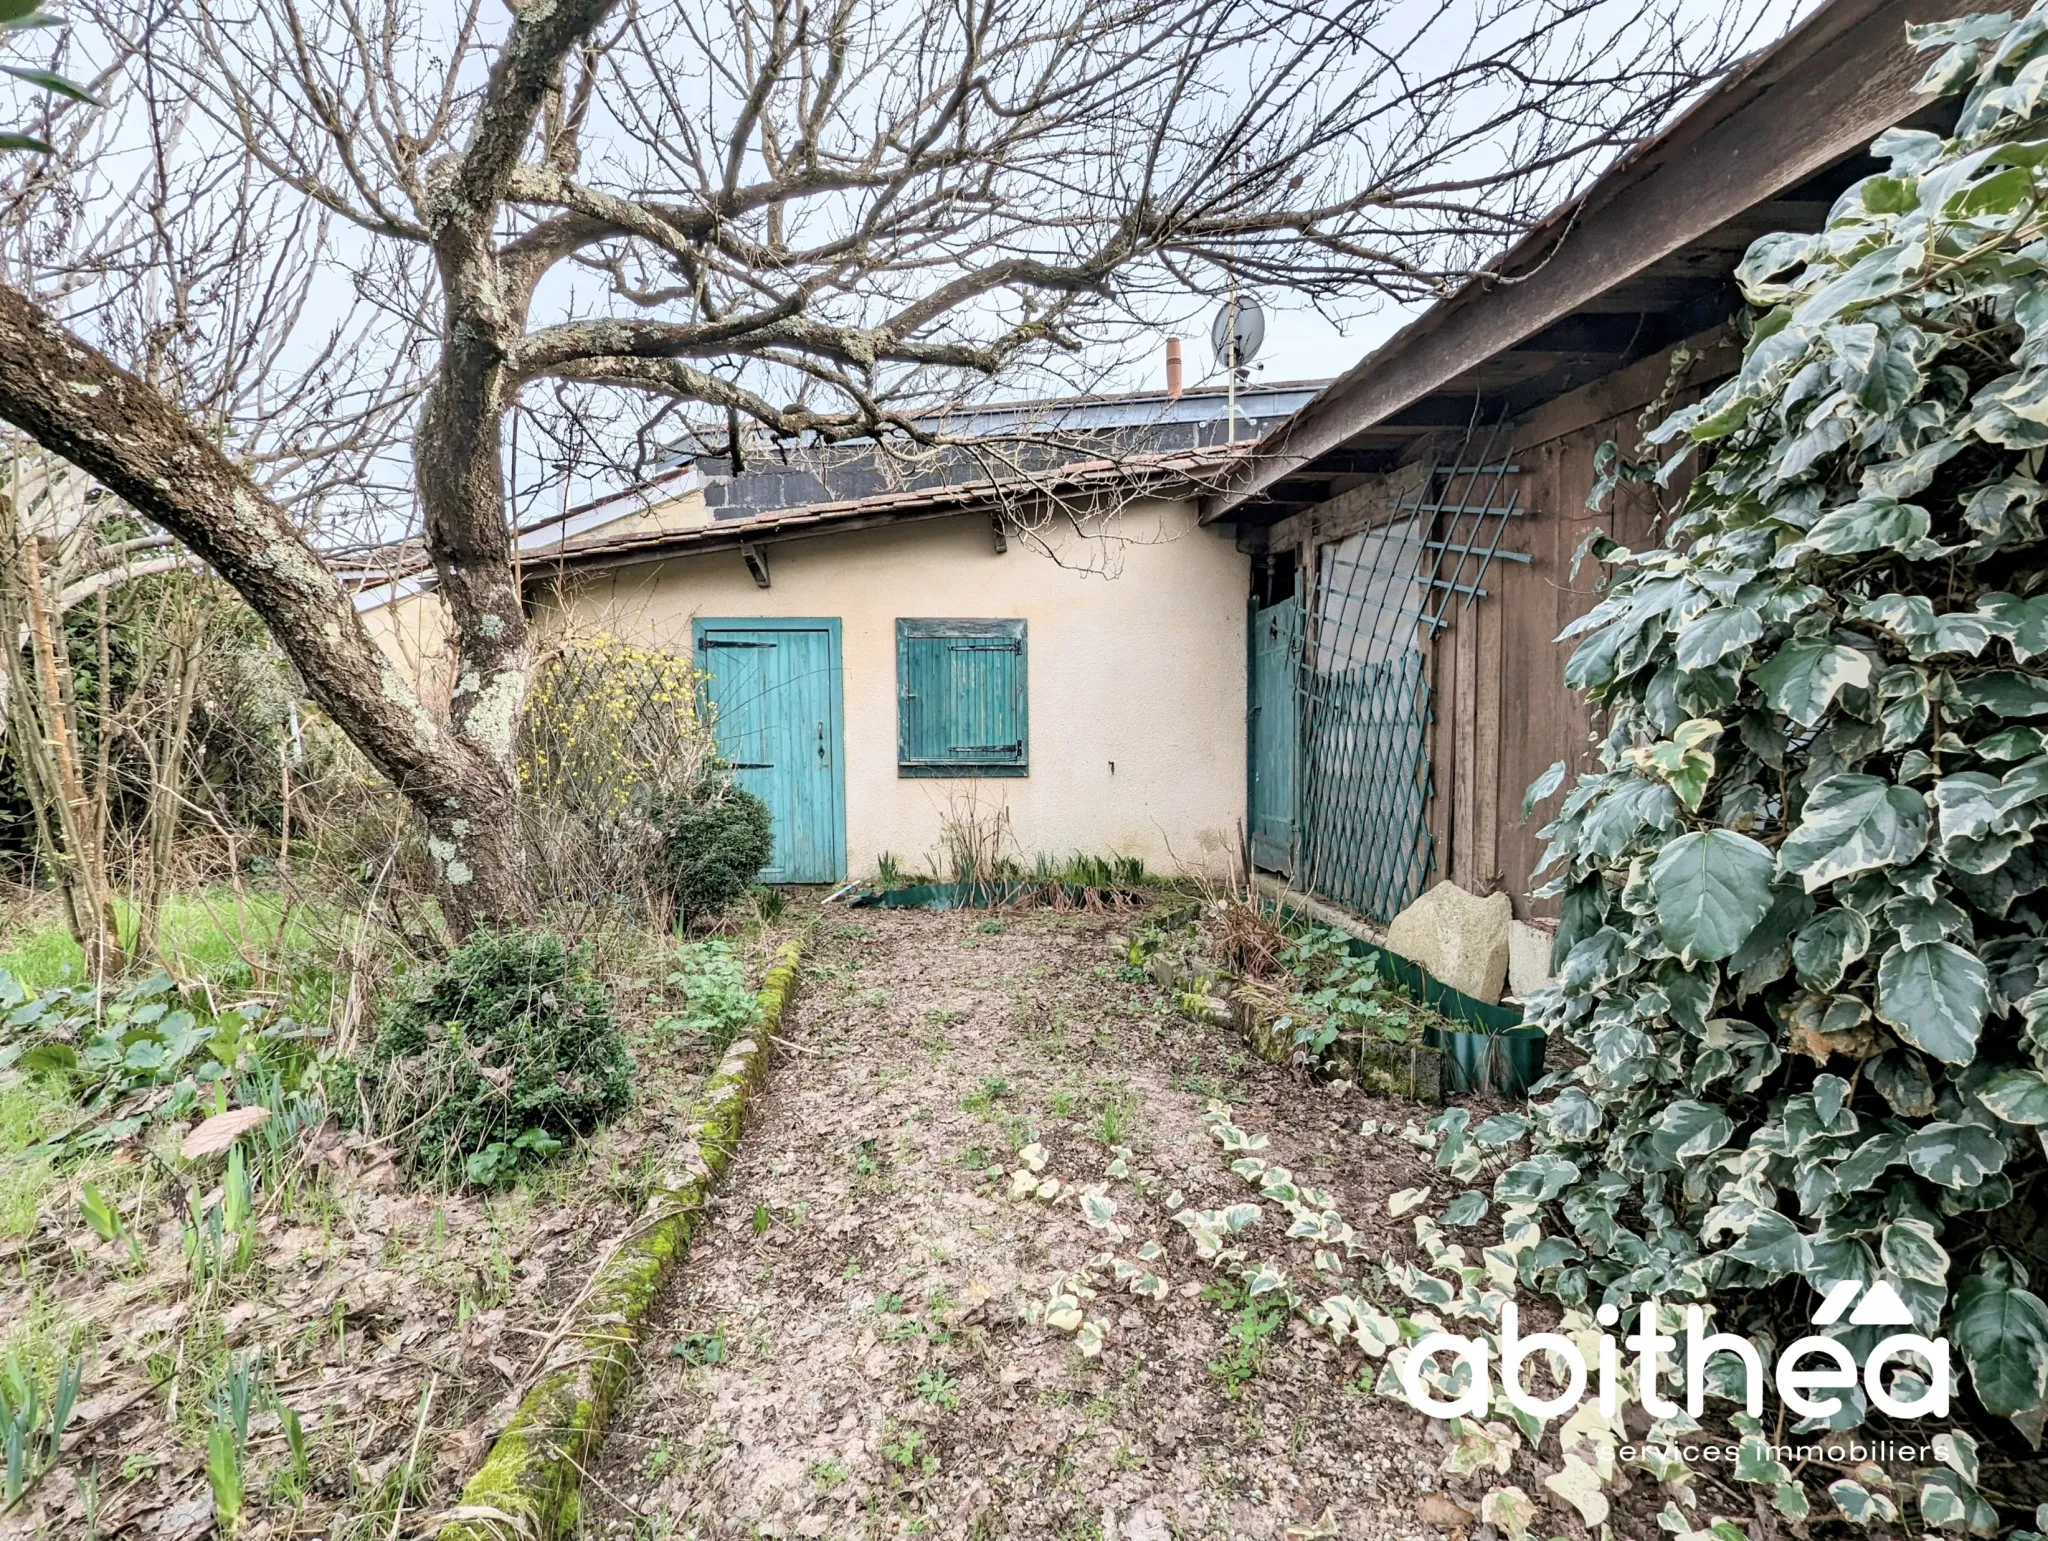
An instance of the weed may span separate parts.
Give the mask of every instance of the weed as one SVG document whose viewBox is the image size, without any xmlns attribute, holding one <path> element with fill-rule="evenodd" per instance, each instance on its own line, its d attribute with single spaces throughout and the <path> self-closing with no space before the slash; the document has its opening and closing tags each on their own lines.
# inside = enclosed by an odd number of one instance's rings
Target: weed
<svg viewBox="0 0 2048 1541">
<path fill-rule="evenodd" d="M 1071 1117 L 1078 1104 L 1078 1097 L 1071 1090 L 1062 1088 L 1054 1093 L 1050 1100 L 1050 1106 L 1054 1116 L 1063 1119 Z"/>
<path fill-rule="evenodd" d="M 1111 1147 L 1127 1143 L 1137 1108 L 1136 1099 L 1127 1093 L 1118 1093 L 1100 1107 L 1092 1131 L 1096 1139 L 1106 1146 Z"/>
<path fill-rule="evenodd" d="M 254 1362 L 249 1356 L 238 1356 L 231 1364 L 214 1403 L 214 1420 L 207 1439 L 206 1476 L 213 1495 L 217 1523 L 225 1534 L 236 1534 L 246 1495 L 246 1460 L 249 1421 L 257 1390 Z"/>
<path fill-rule="evenodd" d="M 728 1345 L 722 1325 L 716 1325 L 710 1330 L 689 1333 L 670 1346 L 670 1356 L 692 1367 L 712 1366 L 724 1363 L 728 1356 Z"/>
<path fill-rule="evenodd" d="M 773 1215 L 768 1205 L 764 1203 L 757 1203 L 751 1219 L 752 1234 L 758 1239 L 764 1236 L 773 1223 Z"/>
<path fill-rule="evenodd" d="M 57 1374 L 54 1389 L 46 1400 L 36 1374 L 13 1352 L 0 1369 L 0 1450 L 4 1450 L 4 1485 L 0 1485 L 0 1513 L 10 1509 L 55 1466 L 63 1437 L 69 1424 L 86 1368 L 83 1360 L 66 1357 Z"/>
<path fill-rule="evenodd" d="M 855 1142 L 855 1173 L 861 1177 L 875 1177 L 881 1171 L 877 1138 L 867 1137 Z"/>
<path fill-rule="evenodd" d="M 893 1439 L 886 1440 L 880 1449 L 885 1458 L 908 1473 L 928 1476 L 937 1472 L 939 1465 L 938 1459 L 925 1446 L 924 1433 L 915 1429 L 898 1429 Z"/>
<path fill-rule="evenodd" d="M 1000 919 L 992 918 L 978 922 L 974 929 L 979 933 L 987 935 L 1001 935 L 1005 930 L 1005 922 Z"/>
<path fill-rule="evenodd" d="M 861 999 L 865 1005 L 878 1010 L 888 1007 L 892 999 L 891 992 L 885 988 L 872 988 L 862 993 Z"/>
<path fill-rule="evenodd" d="M 915 1394 L 920 1400 L 950 1410 L 958 1405 L 959 1397 L 956 1381 L 942 1370 L 935 1369 L 921 1375 L 915 1387 Z"/>
<path fill-rule="evenodd" d="M 1250 1298 L 1241 1282 L 1233 1280 L 1206 1285 L 1201 1294 L 1204 1300 L 1223 1309 L 1235 1311 L 1235 1317 L 1224 1331 L 1230 1346 L 1226 1354 L 1210 1362 L 1208 1368 L 1233 1396 L 1263 1368 L 1269 1340 L 1278 1332 L 1287 1317 L 1285 1303 L 1273 1298 Z"/>
<path fill-rule="evenodd" d="M 837 1457 L 826 1457 L 812 1463 L 809 1469 L 809 1475 L 822 1492 L 829 1493 L 849 1479 L 850 1471 Z"/>
<path fill-rule="evenodd" d="M 999 1099 L 1012 1095 L 1013 1090 L 1010 1082 L 999 1076 L 984 1077 L 977 1089 L 962 1098 L 960 1105 L 963 1110 L 979 1114 L 987 1113 Z"/>
<path fill-rule="evenodd" d="M 657 1442 L 647 1453 L 642 1462 L 643 1475 L 650 1480 L 659 1479 L 673 1466 L 674 1456 L 672 1449 L 666 1441 Z"/>
<path fill-rule="evenodd" d="M 746 985 L 743 964 L 729 941 L 715 938 L 683 946 L 678 952 L 676 968 L 667 975 L 667 986 L 683 991 L 685 1011 L 656 1019 L 656 1029 L 694 1033 L 711 1052 L 720 1052 L 755 1023 L 759 1001 Z"/>
</svg>

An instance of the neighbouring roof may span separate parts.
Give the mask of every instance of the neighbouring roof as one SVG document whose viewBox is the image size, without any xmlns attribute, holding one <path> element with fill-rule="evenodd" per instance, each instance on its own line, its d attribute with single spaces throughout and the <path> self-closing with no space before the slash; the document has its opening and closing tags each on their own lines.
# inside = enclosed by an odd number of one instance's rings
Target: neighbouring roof
<svg viewBox="0 0 2048 1541">
<path fill-rule="evenodd" d="M 1203 518 L 1261 527 L 1328 499 L 1337 483 L 1400 466 L 1445 431 L 1510 419 L 1716 325 L 1740 307 L 1731 269 L 1755 237 L 1774 230 L 1818 230 L 1839 192 L 1880 167 L 1864 150 L 1875 134 L 1904 121 L 1939 121 L 1943 110 L 1912 89 L 1926 62 L 1906 46 L 1905 25 L 1952 13 L 1953 0 L 1829 0 L 1779 41 L 1753 55 L 1658 135 L 1635 148 L 1457 293 L 1426 311 L 1262 439 L 1222 488 L 1204 499 Z"/>
<path fill-rule="evenodd" d="M 896 491 L 860 498 L 807 504 L 667 531 L 646 531 L 610 536 L 600 532 L 521 554 L 529 583 L 563 570 L 588 570 L 844 532 L 906 521 L 982 513 L 1008 522 L 1026 508 L 1075 499 L 1095 508 L 1105 501 L 1147 497 L 1194 497 L 1215 484 L 1224 470 L 1250 450 L 1250 443 L 1070 462 L 1037 475 L 984 479 Z"/>
</svg>

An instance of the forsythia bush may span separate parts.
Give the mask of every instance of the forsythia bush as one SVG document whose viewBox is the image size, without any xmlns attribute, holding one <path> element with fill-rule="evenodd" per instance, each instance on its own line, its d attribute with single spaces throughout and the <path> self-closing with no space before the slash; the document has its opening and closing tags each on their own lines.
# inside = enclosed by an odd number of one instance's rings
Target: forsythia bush
<svg viewBox="0 0 2048 1541">
<path fill-rule="evenodd" d="M 1606 714 L 1600 772 L 1578 777 L 1548 828 L 1550 893 L 1562 898 L 1558 983 L 1531 1015 L 1587 1056 L 1546 1097 L 1541 1125 L 1566 1227 L 1524 1258 L 1525 1275 L 1570 1301 L 1714 1298 L 1737 1329 L 1778 1343 L 1805 1332 L 1819 1295 L 1842 1280 L 1891 1283 L 1923 1332 L 1950 1339 L 1971 1401 L 2039 1444 L 2048 1392 L 2048 783 L 2048 479 L 2048 22 L 1970 17 L 1917 30 L 1939 89 L 1970 88 L 1954 138 L 1894 129 L 1872 146 L 1889 168 L 1844 192 L 1820 234 L 1765 236 L 1737 268 L 1755 320 L 1739 374 L 1650 435 L 1675 448 L 1658 479 L 1697 456 L 1696 475 L 1659 550 L 1600 550 L 1615 574 L 1603 601 L 1578 623 L 1566 677 Z M 1830 1326 L 1859 1361 L 1892 1327 Z M 1562 765 L 1530 791 L 1547 799 L 1562 783 Z M 1835 1426 L 1861 1421 L 1861 1389 Z"/>
</svg>

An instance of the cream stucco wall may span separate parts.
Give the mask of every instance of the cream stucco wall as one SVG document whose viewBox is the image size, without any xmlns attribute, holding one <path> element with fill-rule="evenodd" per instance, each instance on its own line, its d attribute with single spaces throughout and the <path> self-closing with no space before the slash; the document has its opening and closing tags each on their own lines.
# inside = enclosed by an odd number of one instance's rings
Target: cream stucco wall
<svg viewBox="0 0 2048 1541">
<path fill-rule="evenodd" d="M 770 545 L 771 587 L 757 588 L 738 552 L 717 552 L 599 572 L 566 590 L 578 624 L 687 649 L 693 618 L 836 617 L 841 621 L 845 739 L 843 746 L 849 874 L 867 875 L 885 850 L 910 867 L 937 868 L 943 820 L 963 799 L 1008 812 L 1012 853 L 1027 862 L 1036 854 L 1136 855 L 1157 872 L 1225 869 L 1233 862 L 1244 807 L 1247 560 L 1228 538 L 1198 527 L 1188 504 L 1154 503 L 1127 509 L 1092 531 L 1056 538 L 1052 556 L 1013 535 L 1006 554 L 995 553 L 986 516 L 923 521 Z M 1028 624 L 1029 776 L 970 780 L 900 778 L 897 773 L 895 622 L 900 617 L 1023 618 Z"/>
<path fill-rule="evenodd" d="M 432 592 L 407 594 L 400 599 L 361 610 L 361 620 L 372 639 L 397 666 L 423 700 L 434 710 L 445 709 L 453 686 L 455 654 L 451 628 L 444 604 Z"/>
</svg>

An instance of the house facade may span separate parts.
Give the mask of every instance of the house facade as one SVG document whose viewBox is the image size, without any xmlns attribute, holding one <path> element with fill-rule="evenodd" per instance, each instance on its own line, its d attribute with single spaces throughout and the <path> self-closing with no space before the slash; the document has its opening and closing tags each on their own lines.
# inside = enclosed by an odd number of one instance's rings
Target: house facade
<svg viewBox="0 0 2048 1541">
<path fill-rule="evenodd" d="M 987 510 L 905 519 L 834 531 L 829 517 L 800 539 L 771 518 L 740 521 L 759 542 L 751 555 L 729 540 L 667 541 L 633 561 L 574 554 L 530 589 L 541 626 L 556 611 L 572 631 L 604 630 L 691 654 L 703 676 L 723 754 L 740 782 L 768 801 L 778 838 L 767 881 L 825 883 L 874 872 L 886 853 L 907 870 L 948 871 L 958 843 L 1023 862 L 1078 853 L 1141 857 L 1153 871 L 1216 870 L 1234 862 L 1244 783 L 1245 603 L 1250 559 L 1198 522 L 1192 497 L 1148 497 L 1033 536 L 997 538 Z"/>
<path fill-rule="evenodd" d="M 1201 523 L 1198 502 L 1244 445 L 1315 395 L 1316 384 L 1242 390 L 1234 426 L 1224 391 L 1033 405 L 1030 424 L 1017 408 L 987 410 L 990 432 L 1049 428 L 1065 452 L 1018 474 L 977 478 L 978 456 L 874 490 L 872 464 L 704 461 L 522 533 L 521 580 L 540 636 L 610 635 L 692 658 L 724 759 L 769 806 L 777 839 L 767 882 L 832 883 L 873 874 L 886 858 L 905 870 L 952 872 L 964 851 L 1024 864 L 1075 856 L 1140 858 L 1152 872 L 1222 874 L 1240 867 L 1246 772 L 1247 601 L 1253 563 L 1228 526 Z M 424 573 L 362 590 L 371 631 L 431 687 L 446 667 L 445 625 Z"/>
<path fill-rule="evenodd" d="M 1733 269 L 1753 239 L 1775 230 L 1819 231 L 1841 193 L 1883 166 L 1865 152 L 1873 137 L 1898 123 L 1944 131 L 1954 112 L 1913 90 L 1927 62 L 1906 44 L 1906 25 L 1948 13 L 1948 7 L 1906 0 L 1831 0 L 1608 171 L 1455 296 L 1433 307 L 1267 435 L 1203 502 L 1203 520 L 1232 527 L 1254 564 L 1248 821 L 1255 864 L 1285 882 L 1383 922 L 1436 881 L 1509 896 L 1520 919 L 1542 919 L 1548 906 L 1530 896 L 1543 847 L 1523 794 L 1554 763 L 1591 768 L 1599 725 L 1564 681 L 1563 629 L 1597 601 L 1601 564 L 1581 554 L 1596 534 L 1638 551 L 1660 540 L 1662 513 L 1685 489 L 1608 482 L 1621 461 L 1655 461 L 1644 431 L 1733 372 L 1744 342 Z"/>
</svg>

